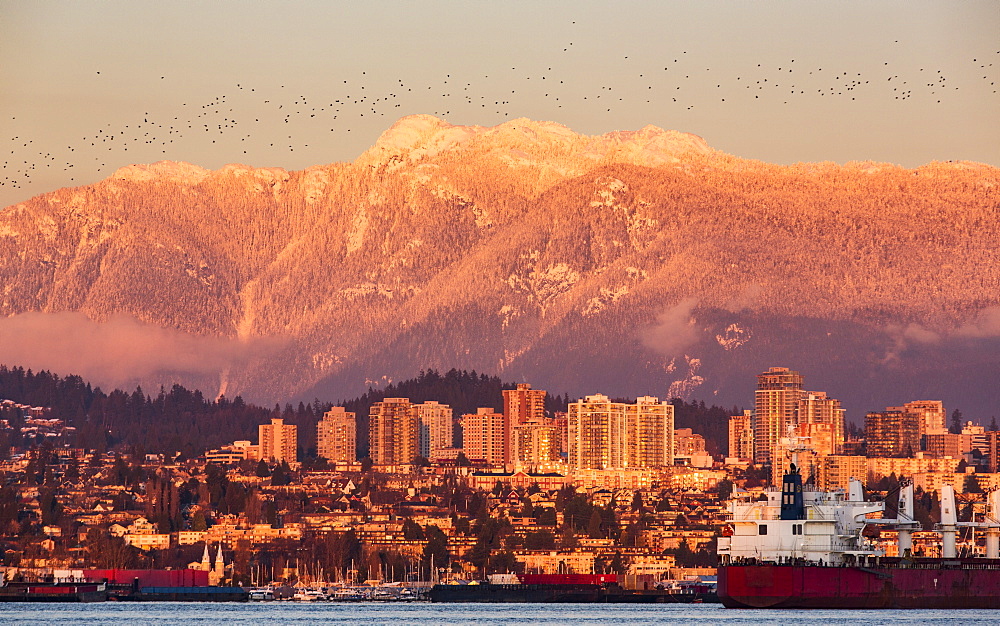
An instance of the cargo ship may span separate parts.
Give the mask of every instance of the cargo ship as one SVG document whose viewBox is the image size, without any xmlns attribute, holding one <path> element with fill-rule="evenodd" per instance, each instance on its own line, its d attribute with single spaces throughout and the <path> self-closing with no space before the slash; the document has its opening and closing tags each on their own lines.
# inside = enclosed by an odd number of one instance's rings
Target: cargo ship
<svg viewBox="0 0 1000 626">
<path fill-rule="evenodd" d="M 437 584 L 432 587 L 427 596 L 433 602 L 539 603 L 673 603 L 718 602 L 714 584 L 693 582 L 682 585 L 668 585 L 646 582 L 640 588 L 625 584 L 625 577 L 614 574 L 494 574 L 485 581 L 476 581 L 465 584 Z"/>
<path fill-rule="evenodd" d="M 913 515 L 913 484 L 901 486 L 896 518 L 882 519 L 886 503 L 864 501 L 862 484 L 852 478 L 847 491 L 826 492 L 805 490 L 794 462 L 784 476 L 781 490 L 767 493 L 759 499 L 737 497 L 729 501 L 726 525 L 718 542 L 718 597 L 726 608 L 917 609 L 1000 609 L 1000 490 L 989 494 L 987 514 L 980 522 L 958 523 L 954 490 L 949 484 L 941 489 L 941 523 L 935 527 L 941 533 L 940 558 L 921 558 L 913 556 L 912 533 L 920 528 Z M 958 528 L 964 526 L 980 527 L 986 532 L 985 556 L 959 558 L 956 547 Z M 886 557 L 863 533 L 869 525 L 898 531 L 898 557 Z"/>
</svg>

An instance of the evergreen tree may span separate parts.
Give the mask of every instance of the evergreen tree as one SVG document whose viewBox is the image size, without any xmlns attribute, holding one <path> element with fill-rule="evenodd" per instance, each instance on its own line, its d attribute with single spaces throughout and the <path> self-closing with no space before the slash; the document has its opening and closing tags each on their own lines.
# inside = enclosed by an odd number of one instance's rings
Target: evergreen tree
<svg viewBox="0 0 1000 626">
<path fill-rule="evenodd" d="M 557 518 L 555 508 L 550 507 L 535 508 L 536 513 L 535 520 L 536 525 L 541 526 L 555 526 L 557 522 Z"/>
<path fill-rule="evenodd" d="M 524 569 L 524 564 L 518 561 L 513 553 L 509 551 L 499 551 L 491 560 L 488 567 L 488 573 L 521 573 Z"/>
<path fill-rule="evenodd" d="M 716 490 L 720 501 L 724 501 L 729 499 L 733 491 L 734 485 L 732 481 L 726 478 L 718 482 L 716 486 Z"/>
<path fill-rule="evenodd" d="M 435 525 L 428 524 L 424 529 L 424 533 L 427 542 L 424 547 L 422 554 L 422 565 L 429 570 L 432 565 L 436 568 L 444 568 L 450 559 L 450 554 L 447 547 L 447 536 Z"/>
<path fill-rule="evenodd" d="M 561 549 L 568 550 L 574 549 L 579 546 L 579 542 L 576 536 L 572 525 L 567 524 L 563 526 L 560 535 L 559 544 Z"/>
<path fill-rule="evenodd" d="M 961 434 L 962 429 L 963 425 L 963 414 L 959 409 L 955 409 L 952 413 L 949 431 L 954 434 Z"/>
<path fill-rule="evenodd" d="M 424 532 L 420 525 L 418 524 L 410 518 L 405 518 L 402 529 L 404 539 L 408 541 L 423 541 L 425 538 Z"/>
<path fill-rule="evenodd" d="M 525 537 L 524 548 L 530 550 L 554 550 L 556 546 L 556 540 L 555 536 L 551 531 L 545 530 L 527 532 Z"/>
<path fill-rule="evenodd" d="M 270 469 L 266 462 L 262 458 L 258 463 L 255 471 L 255 475 L 259 477 L 270 477 L 271 473 Z"/>
<path fill-rule="evenodd" d="M 642 497 L 641 492 L 637 490 L 634 494 L 631 506 L 631 511 L 636 512 L 641 511 L 643 505 L 643 501 Z"/>
<path fill-rule="evenodd" d="M 983 493 L 975 474 L 967 474 L 964 481 L 963 488 L 963 493 Z"/>
<path fill-rule="evenodd" d="M 605 536 L 602 527 L 602 516 L 600 510 L 595 507 L 587 524 L 587 533 L 590 538 L 604 538 Z"/>
</svg>

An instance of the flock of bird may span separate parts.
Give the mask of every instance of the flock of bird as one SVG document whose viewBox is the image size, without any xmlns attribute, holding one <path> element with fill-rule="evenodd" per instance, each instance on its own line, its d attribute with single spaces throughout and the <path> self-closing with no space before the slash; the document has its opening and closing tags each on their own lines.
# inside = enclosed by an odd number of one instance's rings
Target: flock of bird
<svg viewBox="0 0 1000 626">
<path fill-rule="evenodd" d="M 475 111 L 484 123 L 513 117 L 528 104 L 546 103 L 557 121 L 560 109 L 582 110 L 592 115 L 615 115 L 620 109 L 646 105 L 689 111 L 712 102 L 743 106 L 762 101 L 768 105 L 788 104 L 790 100 L 810 97 L 854 101 L 863 98 L 905 101 L 920 97 L 936 105 L 959 89 L 941 69 L 893 70 L 886 61 L 879 72 L 813 66 L 798 58 L 774 65 L 744 63 L 743 72 L 707 67 L 683 50 L 654 66 L 623 54 L 616 84 L 587 86 L 579 73 L 553 70 L 556 62 L 529 72 L 515 66 L 463 79 L 448 73 L 433 83 L 420 84 L 397 79 L 387 84 L 362 71 L 355 79 L 320 85 L 327 96 L 296 94 L 284 85 L 267 88 L 238 83 L 226 92 L 201 102 L 179 102 L 169 114 L 144 111 L 127 123 L 110 122 L 60 146 L 42 146 L 23 134 L 11 135 L 0 166 L 0 188 L 25 189 L 42 170 L 61 170 L 70 183 L 110 171 L 126 163 L 173 158 L 184 159 L 208 144 L 223 144 L 236 160 L 259 149 L 293 151 L 310 147 L 319 133 L 350 133 L 361 118 L 389 116 L 391 120 L 416 112 L 431 112 L 440 117 Z M 998 80 L 992 59 L 976 58 L 968 60 L 986 91 L 996 95 Z M 564 46 L 562 53 L 571 53 L 573 43 Z M 10 127 L 18 127 L 17 117 L 12 117 Z M 499 94 L 500 84 L 512 88 Z"/>
</svg>

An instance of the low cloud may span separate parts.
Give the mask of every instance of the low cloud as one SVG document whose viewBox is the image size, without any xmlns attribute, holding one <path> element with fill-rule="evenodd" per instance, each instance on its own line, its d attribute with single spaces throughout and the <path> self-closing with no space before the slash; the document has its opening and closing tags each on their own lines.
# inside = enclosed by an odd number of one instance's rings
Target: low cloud
<svg viewBox="0 0 1000 626">
<path fill-rule="evenodd" d="M 248 361 L 275 353 L 282 345 L 280 341 L 268 339 L 245 341 L 219 337 L 197 335 L 144 323 L 129 315 L 119 314 L 104 322 L 95 322 L 82 313 L 71 312 L 51 313 L 30 312 L 0 319 L 0 363 L 39 370 L 46 369 L 60 375 L 76 374 L 99 385 L 116 386 L 132 381 L 168 375 L 173 378 L 217 376 Z"/>
<path fill-rule="evenodd" d="M 902 354 L 912 347 L 918 345 L 935 345 L 941 343 L 941 335 L 915 323 L 911 323 L 907 325 L 890 325 L 886 327 L 886 332 L 889 336 L 891 343 L 887 350 L 882 362 L 889 363 L 899 360 Z"/>
<path fill-rule="evenodd" d="M 1000 338 L 1000 307 L 994 306 L 982 310 L 972 319 L 952 331 L 936 332 L 916 323 L 905 325 L 888 325 L 885 330 L 892 341 L 882 362 L 897 361 L 903 353 L 910 349 L 925 346 L 945 346 L 954 345 L 961 346 L 963 342 L 971 340 Z"/>
<path fill-rule="evenodd" d="M 692 312 L 698 303 L 697 299 L 689 298 L 666 310 L 658 315 L 656 323 L 640 333 L 640 338 L 645 346 L 667 357 L 682 356 L 685 350 L 699 341 L 698 330 Z"/>
<path fill-rule="evenodd" d="M 958 337 L 973 338 L 987 338 L 1000 337 L 1000 306 L 993 306 L 983 310 L 978 314 L 976 318 L 965 324 L 956 330 L 953 334 Z"/>
</svg>

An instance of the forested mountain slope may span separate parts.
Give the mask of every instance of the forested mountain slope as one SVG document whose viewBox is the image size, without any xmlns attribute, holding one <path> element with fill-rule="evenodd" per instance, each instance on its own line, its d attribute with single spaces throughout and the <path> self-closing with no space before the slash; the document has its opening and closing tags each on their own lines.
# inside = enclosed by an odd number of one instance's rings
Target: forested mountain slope
<svg viewBox="0 0 1000 626">
<path fill-rule="evenodd" d="M 579 135 L 560 125 L 521 119 L 490 128 L 452 126 L 429 115 L 402 118 L 354 162 L 319 166 L 298 172 L 231 165 L 215 172 L 173 161 L 127 167 L 95 185 L 55 191 L 0 211 L 0 316 L 0 335 L 24 313 L 73 311 L 107 324 L 123 313 L 149 324 L 207 338 L 206 351 L 224 355 L 199 368 L 175 360 L 153 367 L 176 344 L 162 343 L 138 378 L 145 386 L 177 381 L 268 403 L 294 397 L 352 397 L 378 381 L 407 378 L 423 368 L 461 368 L 530 381 L 555 393 L 629 395 L 717 396 L 722 404 L 749 404 L 754 373 L 769 365 L 787 365 L 805 372 L 808 385 L 842 396 L 850 415 L 927 394 L 966 396 L 962 384 L 979 394 L 963 406 L 985 411 L 998 399 L 971 378 L 997 369 L 993 340 L 1000 332 L 1000 189 L 1000 170 L 976 163 L 933 163 L 914 170 L 878 163 L 772 165 L 715 152 L 698 137 L 652 127 L 594 137 Z M 90 328 L 82 317 L 48 316 L 22 328 L 45 335 L 47 320 Z M 80 364 L 60 368 L 87 374 L 85 353 Z"/>
</svg>

